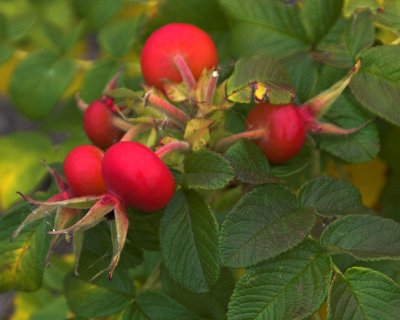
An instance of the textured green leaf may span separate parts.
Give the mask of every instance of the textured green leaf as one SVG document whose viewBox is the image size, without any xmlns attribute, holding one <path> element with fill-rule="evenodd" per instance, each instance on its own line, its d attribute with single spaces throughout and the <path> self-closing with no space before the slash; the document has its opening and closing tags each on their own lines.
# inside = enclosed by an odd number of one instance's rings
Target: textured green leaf
<svg viewBox="0 0 400 320">
<path fill-rule="evenodd" d="M 362 69 L 354 76 L 350 85 L 352 91 L 355 96 L 362 104 L 366 108 L 373 113 L 400 127 L 400 106 L 398 102 L 400 99 L 400 59 L 397 58 L 400 56 L 400 46 L 396 45 L 387 45 L 370 48 L 360 55 L 362 62 Z"/>
<path fill-rule="evenodd" d="M 235 102 L 248 103 L 253 101 L 252 90 L 253 83 L 256 81 L 265 83 L 268 87 L 267 94 L 270 101 L 277 104 L 286 103 L 290 102 L 295 94 L 288 85 L 287 74 L 285 70 L 280 65 L 278 61 L 266 55 L 257 55 L 250 57 L 245 57 L 240 59 L 236 62 L 234 71 L 228 80 L 226 88 L 228 99 Z"/>
<path fill-rule="evenodd" d="M 379 135 L 375 124 L 371 122 L 357 132 L 346 135 L 330 135 L 318 134 L 317 138 L 320 148 L 327 151 L 336 156 L 346 161 L 355 163 L 368 161 L 374 158 L 378 153 L 380 146 Z M 324 120 L 329 123 L 332 123 L 340 127 L 348 129 L 353 128 L 359 128 L 366 124 L 372 118 L 359 108 L 357 103 L 350 94 L 342 94 L 332 106 L 328 113 L 324 116 Z"/>
<path fill-rule="evenodd" d="M 353 57 L 356 57 L 358 53 L 364 49 L 368 48 L 374 44 L 375 38 L 375 31 L 372 18 L 372 14 L 370 10 L 363 10 L 354 14 L 353 18 L 345 38 L 348 50 Z"/>
<path fill-rule="evenodd" d="M 271 175 L 268 161 L 259 148 L 253 143 L 247 140 L 242 139 L 231 147 L 225 154 L 225 158 L 229 161 L 235 172 L 236 178 L 242 182 L 253 184 L 262 184 L 270 182 L 276 182 L 276 178 Z"/>
<path fill-rule="evenodd" d="M 288 250 L 301 242 L 306 236 L 315 223 L 315 218 L 314 209 L 303 207 L 293 194 L 287 189 L 281 185 L 264 185 L 257 188 L 246 194 L 227 216 L 222 225 L 220 235 L 220 244 L 221 260 L 224 265 L 231 267 L 247 267 L 263 260 L 271 258 L 283 252 Z"/>
<path fill-rule="evenodd" d="M 134 292 L 132 282 L 128 276 L 123 276 L 121 273 L 115 272 L 112 281 L 109 281 L 107 277 L 100 277 L 94 282 L 89 282 L 72 274 L 69 275 L 65 278 L 64 287 L 66 299 L 71 311 L 80 316 L 87 317 L 102 317 L 114 314 L 120 311 L 133 300 L 133 294 Z"/>
<path fill-rule="evenodd" d="M 46 234 L 47 229 L 44 220 L 41 224 L 34 223 L 25 228 L 15 240 L 11 242 L 11 233 L 15 231 L 24 218 L 31 210 L 31 205 L 27 204 L 22 204 L 11 211 L 5 216 L 0 219 L 0 292 L 6 291 L 14 289 L 29 291 L 37 290 L 42 285 L 43 274 L 45 266 L 45 259 L 49 245 L 49 241 L 50 237 Z"/>
<path fill-rule="evenodd" d="M 168 295 L 200 316 L 207 319 L 225 320 L 229 300 L 235 285 L 235 282 L 231 271 L 227 269 L 223 269 L 219 278 L 215 285 L 209 292 L 201 293 L 194 293 L 187 290 L 175 282 L 166 270 L 163 268 L 162 277 L 163 289 Z"/>
<path fill-rule="evenodd" d="M 327 295 L 332 273 L 332 265 L 331 258 L 322 252 L 318 245 L 308 240 L 300 246 L 269 261 L 247 270 L 245 274 L 240 279 L 236 286 L 229 305 L 228 320 L 256 320 L 303 319 L 310 315 L 318 309 Z"/>
<path fill-rule="evenodd" d="M 289 72 L 288 72 L 290 83 L 295 90 L 299 102 L 306 102 L 320 92 L 316 92 L 315 88 L 318 81 L 318 76 L 319 64 L 310 55 L 306 54 L 299 54 L 290 59 L 285 60 L 284 64 Z"/>
<path fill-rule="evenodd" d="M 134 43 L 138 38 L 139 34 L 139 29 L 141 26 L 141 19 L 131 19 L 127 20 L 120 20 L 110 25 L 103 28 L 99 34 L 99 42 L 103 49 L 115 57 L 123 57 L 131 48 Z"/>
<path fill-rule="evenodd" d="M 343 215 L 364 213 L 368 213 L 371 211 L 363 205 L 360 192 L 349 183 L 345 181 L 336 179 L 331 177 L 317 177 L 303 184 L 299 192 L 299 199 L 303 204 L 314 208 L 319 215 L 330 217 Z"/>
<path fill-rule="evenodd" d="M 400 258 L 400 225 L 394 221 L 377 216 L 367 215 L 350 215 L 341 218 L 329 225 L 324 231 L 321 236 L 321 244 L 331 250 L 345 252 L 361 260 L 371 260 Z"/>
<path fill-rule="evenodd" d="M 281 1 L 267 0 L 250 0 L 246 1 L 236 0 L 220 0 L 220 2 L 228 14 L 234 21 L 232 32 L 232 44 L 234 53 L 238 56 L 250 55 L 262 53 L 278 58 L 291 55 L 291 54 L 308 49 L 306 31 L 299 16 L 298 6 L 286 5 Z"/>
<path fill-rule="evenodd" d="M 209 291 L 218 279 L 220 271 L 218 249 L 218 225 L 211 209 L 205 200 L 197 193 L 193 191 L 186 192 L 178 191 L 165 210 L 164 215 L 161 220 L 160 231 L 160 243 L 165 265 L 173 278 L 182 286 L 194 292 L 202 292 Z"/>
<path fill-rule="evenodd" d="M 96 99 L 100 98 L 106 86 L 110 80 L 114 77 L 118 70 L 118 66 L 117 62 L 110 60 L 98 60 L 88 72 L 87 72 L 83 81 L 80 94 L 83 100 L 89 103 Z"/>
<path fill-rule="evenodd" d="M 328 320 L 397 320 L 400 313 L 400 287 L 393 282 L 390 278 L 378 272 L 364 268 L 352 268 L 347 270 L 344 276 L 340 274 L 336 274 L 329 293 L 328 316 Z"/>
<path fill-rule="evenodd" d="M 139 295 L 132 304 L 122 320 L 192 320 L 201 320 L 201 318 L 176 301 L 162 293 L 148 291 Z"/>
<path fill-rule="evenodd" d="M 0 138 L 0 148 L 1 152 L 0 163 L 0 210 L 6 210 L 16 201 L 22 199 L 15 193 L 18 191 L 25 193 L 29 193 L 33 191 L 43 179 L 46 175 L 46 171 L 40 164 L 40 159 L 47 159 L 52 150 L 51 147 L 51 142 L 48 137 L 37 132 L 16 132 Z"/>
<path fill-rule="evenodd" d="M 128 239 L 138 247 L 142 248 L 146 250 L 160 250 L 159 237 L 159 232 L 160 220 L 164 212 L 155 212 L 151 214 L 146 214 L 134 212 L 134 213 L 129 215 L 129 220 L 133 222 L 129 226 Z M 130 209 L 129 211 L 130 213 L 134 210 Z"/>
<path fill-rule="evenodd" d="M 305 1 L 301 11 L 301 16 L 302 20 L 309 42 L 316 43 L 323 38 L 323 37 L 332 27 L 340 16 L 343 4 L 343 0 L 309 0 Z"/>
<path fill-rule="evenodd" d="M 234 177 L 234 172 L 228 161 L 218 154 L 210 151 L 199 151 L 192 154 L 185 159 L 184 166 L 185 172 L 183 176 L 183 182 L 186 187 L 194 189 L 213 190 L 219 189 L 225 187 Z"/>
<path fill-rule="evenodd" d="M 29 56 L 19 64 L 16 67 L 12 75 L 10 85 L 10 95 L 18 111 L 28 118 L 35 119 L 39 119 L 45 116 L 51 111 L 63 94 L 72 80 L 75 72 L 75 67 L 73 62 L 67 58 L 60 57 L 54 53 L 48 52 L 37 52 Z"/>
</svg>

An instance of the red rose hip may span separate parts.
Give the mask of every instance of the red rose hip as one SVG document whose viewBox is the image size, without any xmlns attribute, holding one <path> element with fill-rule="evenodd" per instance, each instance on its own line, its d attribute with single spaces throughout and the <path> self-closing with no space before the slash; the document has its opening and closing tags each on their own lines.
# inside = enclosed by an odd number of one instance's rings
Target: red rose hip
<svg viewBox="0 0 400 320">
<path fill-rule="evenodd" d="M 124 132 L 118 128 L 113 125 L 112 120 L 113 113 L 112 112 L 107 104 L 101 100 L 95 100 L 88 106 L 84 113 L 84 129 L 87 135 L 92 142 L 96 145 L 101 148 L 107 148 L 117 141 L 123 136 Z"/>
<path fill-rule="evenodd" d="M 105 154 L 102 163 L 102 170 L 105 181 L 109 191 L 122 201 L 124 205 L 132 207 L 144 212 L 151 212 L 159 210 L 165 207 L 168 203 L 173 195 L 175 186 L 174 179 L 168 168 L 154 152 L 140 143 L 127 141 L 123 141 L 115 144 L 108 149 Z"/>
<path fill-rule="evenodd" d="M 262 104 L 257 104 L 250 112 L 247 118 L 247 130 L 251 130 L 264 129 L 265 133 L 260 139 L 253 140 L 260 148 L 270 162 L 278 164 L 286 162 L 298 153 L 304 144 L 307 130 L 307 124 L 301 115 L 298 108 L 293 104 L 280 105 Z"/>
<path fill-rule="evenodd" d="M 64 173 L 70 188 L 74 196 L 100 195 L 104 194 L 107 190 L 101 171 L 101 163 L 103 156 L 103 151 L 93 145 L 82 145 L 71 150 L 64 160 Z"/>
<path fill-rule="evenodd" d="M 145 43 L 141 56 L 141 66 L 144 79 L 150 85 L 162 89 L 164 80 L 169 80 L 173 82 L 180 82 L 183 80 L 182 75 L 182 70 L 179 70 L 179 60 L 183 59 L 193 75 L 194 79 L 198 79 L 205 68 L 210 69 L 217 65 L 218 59 L 217 50 L 213 41 L 209 35 L 201 29 L 193 25 L 184 23 L 170 23 L 160 28 L 152 33 Z"/>
</svg>

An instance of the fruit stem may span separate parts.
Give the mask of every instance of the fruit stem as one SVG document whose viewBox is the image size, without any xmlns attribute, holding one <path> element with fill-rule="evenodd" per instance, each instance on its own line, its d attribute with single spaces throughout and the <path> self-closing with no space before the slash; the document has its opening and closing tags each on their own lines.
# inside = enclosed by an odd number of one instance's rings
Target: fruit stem
<svg viewBox="0 0 400 320">
<path fill-rule="evenodd" d="M 190 150 L 191 147 L 189 143 L 185 141 L 181 141 L 178 140 L 174 141 L 173 141 L 163 146 L 154 153 L 159 157 L 162 158 L 173 152 L 178 151 L 185 151 Z"/>
<path fill-rule="evenodd" d="M 138 124 L 140 125 L 133 126 L 128 130 L 120 140 L 121 141 L 131 141 L 135 139 L 140 133 L 142 133 L 148 129 L 152 127 L 152 125 L 150 124 Z"/>
<path fill-rule="evenodd" d="M 219 75 L 218 71 L 214 71 L 208 83 L 206 95 L 206 100 L 205 98 L 206 104 L 211 105 L 213 101 L 214 96 L 218 81 Z"/>
<path fill-rule="evenodd" d="M 182 123 L 186 123 L 189 119 L 188 115 L 164 99 L 156 95 L 151 91 L 150 91 L 145 94 L 144 101 L 145 106 L 149 103 L 156 107 L 160 110 L 171 116 Z"/>
<path fill-rule="evenodd" d="M 329 88 L 305 103 L 304 106 L 307 107 L 316 118 L 320 118 L 328 111 L 330 107 L 337 99 L 349 84 L 353 76 L 358 72 L 361 67 L 361 60 L 357 60 L 355 64 L 345 77 L 340 80 L 334 84 Z"/>
<path fill-rule="evenodd" d="M 174 62 L 179 72 L 182 77 L 184 83 L 187 85 L 188 89 L 195 89 L 196 85 L 196 81 L 191 70 L 188 65 L 185 59 L 182 55 L 178 54 L 174 56 Z"/>
<path fill-rule="evenodd" d="M 132 124 L 131 124 L 120 118 L 115 116 L 114 115 L 111 119 L 112 124 L 116 127 L 124 131 L 128 131 L 133 127 Z"/>
<path fill-rule="evenodd" d="M 254 140 L 259 139 L 265 136 L 265 129 L 254 129 L 256 130 L 247 131 L 241 132 L 243 133 L 234 134 L 225 138 L 221 139 L 213 148 L 217 151 L 221 151 L 223 150 L 240 139 L 244 138 L 245 139 Z"/>
</svg>

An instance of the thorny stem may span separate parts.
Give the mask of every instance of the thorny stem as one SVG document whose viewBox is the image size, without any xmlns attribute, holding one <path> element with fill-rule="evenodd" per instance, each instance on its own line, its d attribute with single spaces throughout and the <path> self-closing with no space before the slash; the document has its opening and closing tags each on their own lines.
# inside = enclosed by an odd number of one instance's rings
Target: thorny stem
<svg viewBox="0 0 400 320">
<path fill-rule="evenodd" d="M 337 272 L 338 274 L 343 275 L 341 271 L 336 265 L 337 264 L 333 264 L 333 268 L 336 274 Z"/>
<path fill-rule="evenodd" d="M 252 140 L 259 139 L 265 136 L 265 129 L 254 129 L 256 130 L 247 131 L 229 136 L 221 140 L 215 145 L 214 149 L 218 151 L 222 151 L 223 150 L 230 145 L 242 138 Z"/>
<path fill-rule="evenodd" d="M 190 145 L 188 142 L 184 141 L 173 141 L 165 145 L 159 149 L 155 152 L 158 157 L 162 158 L 173 152 L 178 151 L 178 150 L 183 151 L 190 150 Z"/>
<path fill-rule="evenodd" d="M 183 123 L 186 123 L 189 119 L 188 115 L 187 115 L 181 110 L 176 107 L 164 99 L 156 95 L 151 91 L 150 91 L 146 93 L 144 100 L 145 106 L 149 103 L 160 110 L 171 116 L 177 120 Z"/>
<path fill-rule="evenodd" d="M 184 82 L 187 85 L 188 89 L 195 89 L 196 85 L 196 81 L 191 70 L 190 69 L 184 57 L 179 54 L 177 54 L 174 58 L 174 62 L 176 67 L 181 75 Z"/>
<path fill-rule="evenodd" d="M 214 71 L 209 81 L 206 94 L 206 98 L 205 100 L 208 105 L 212 104 L 215 92 L 216 89 L 219 76 L 219 75 L 218 71 Z"/>
</svg>

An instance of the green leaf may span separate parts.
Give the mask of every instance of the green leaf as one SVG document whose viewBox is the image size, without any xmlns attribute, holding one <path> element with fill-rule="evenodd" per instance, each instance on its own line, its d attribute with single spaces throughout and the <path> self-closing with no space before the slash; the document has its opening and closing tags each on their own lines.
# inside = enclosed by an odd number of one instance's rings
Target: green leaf
<svg viewBox="0 0 400 320">
<path fill-rule="evenodd" d="M 203 318 L 209 319 L 224 320 L 226 319 L 227 305 L 228 307 L 229 300 L 235 285 L 235 281 L 230 270 L 226 269 L 223 269 L 218 280 L 212 289 L 208 292 L 196 294 L 187 290 L 174 281 L 167 271 L 163 268 L 162 273 L 162 282 L 164 291 L 171 297 Z"/>
<path fill-rule="evenodd" d="M 133 303 L 128 311 L 124 316 L 123 320 L 187 320 L 201 320 L 201 318 L 176 301 L 162 293 L 146 291 L 146 292 L 140 294 Z"/>
<path fill-rule="evenodd" d="M 42 283 L 45 264 L 45 259 L 49 245 L 50 238 L 47 234 L 47 230 L 45 221 L 39 224 L 34 223 L 25 228 L 15 240 L 11 242 L 11 233 L 15 231 L 24 218 L 31 211 L 31 205 L 27 204 L 21 204 L 0 219 L 0 292 L 7 291 L 13 289 L 28 291 L 38 290 Z"/>
<path fill-rule="evenodd" d="M 285 60 L 284 64 L 289 71 L 288 76 L 289 74 L 290 83 L 296 91 L 297 97 L 299 102 L 304 102 L 309 100 L 313 97 L 319 93 L 315 90 L 318 79 L 319 64 L 308 54 L 299 54 L 290 59 Z"/>
<path fill-rule="evenodd" d="M 363 106 L 373 113 L 400 127 L 400 106 L 398 102 L 400 99 L 400 59 L 397 58 L 400 56 L 400 46 L 396 45 L 387 45 L 374 47 L 367 50 L 360 55 L 362 62 L 362 68 L 353 78 L 350 87 L 354 95 Z"/>
<path fill-rule="evenodd" d="M 277 181 L 277 179 L 271 175 L 268 161 L 259 148 L 253 143 L 245 139 L 241 139 L 226 152 L 225 157 L 231 164 L 235 172 L 236 178 L 242 182 L 253 184 L 263 184 Z"/>
<path fill-rule="evenodd" d="M 396 32 L 400 29 L 400 3 L 396 0 L 386 0 L 383 2 L 379 2 L 380 8 L 383 10 L 377 15 L 376 19 L 379 24 L 382 24 L 392 30 Z"/>
<path fill-rule="evenodd" d="M 13 51 L 14 50 L 7 45 L 5 44 L 0 44 L 0 64 L 4 63 L 5 62 L 12 56 Z"/>
<path fill-rule="evenodd" d="M 302 20 L 309 42 L 314 43 L 318 43 L 323 37 L 332 27 L 340 16 L 343 4 L 343 0 L 309 0 L 305 1 L 301 11 L 301 16 Z"/>
<path fill-rule="evenodd" d="M 370 213 L 370 210 L 363 205 L 360 192 L 349 183 L 343 180 L 339 180 L 331 177 L 317 177 L 303 184 L 299 192 L 299 200 L 306 206 L 312 207 L 316 210 L 317 214 L 328 217 L 332 217 L 351 214 L 357 214 Z"/>
<path fill-rule="evenodd" d="M 184 1 L 176 0 L 164 0 L 157 3 L 157 14 L 152 19 L 148 19 L 149 27 L 149 33 L 160 27 L 168 23 L 180 22 L 193 24 L 209 32 L 216 30 L 227 30 L 227 20 L 220 6 L 219 1 L 211 0 L 188 0 Z"/>
<path fill-rule="evenodd" d="M 99 41 L 102 49 L 109 53 L 115 57 L 122 57 L 128 53 L 134 43 L 138 38 L 141 25 L 141 19 L 127 19 L 125 20 L 119 20 L 108 26 L 102 28 L 99 34 Z"/>
<path fill-rule="evenodd" d="M 329 293 L 328 314 L 328 320 L 335 320 L 350 319 L 353 320 L 394 320 L 398 319 L 400 312 L 400 287 L 393 282 L 390 278 L 378 272 L 369 269 L 356 267 L 347 270 L 344 276 L 340 274 L 336 274 Z"/>
<path fill-rule="evenodd" d="M 102 285 L 102 283 L 114 283 L 114 276 L 112 282 L 108 281 L 106 270 L 108 270 L 112 257 L 112 242 L 110 231 L 110 227 L 105 223 L 101 223 L 96 226 L 84 232 L 83 242 L 77 270 L 81 278 L 86 281 L 90 281 L 94 276 L 98 275 L 98 279 Z M 127 269 L 136 267 L 138 265 L 142 262 L 142 252 L 128 241 L 124 247 L 116 272 L 119 274 L 119 278 L 127 277 Z"/>
<path fill-rule="evenodd" d="M 55 106 L 72 80 L 75 72 L 75 67 L 73 62 L 67 58 L 60 57 L 53 53 L 44 51 L 35 53 L 29 56 L 19 64 L 16 67 L 12 75 L 10 85 L 10 95 L 14 103 L 17 110 L 25 116 L 31 119 L 40 119 L 49 113 Z"/>
<path fill-rule="evenodd" d="M 345 38 L 348 50 L 353 57 L 356 57 L 358 53 L 364 49 L 368 48 L 372 46 L 375 40 L 375 31 L 372 18 L 372 14 L 370 10 L 366 9 L 355 13 L 353 17 Z"/>
<path fill-rule="evenodd" d="M 266 85 L 267 89 L 266 94 L 271 102 L 276 104 L 287 103 L 291 101 L 295 94 L 288 85 L 287 74 L 281 65 L 274 59 L 265 55 L 257 55 L 250 57 L 245 57 L 240 59 L 236 62 L 234 71 L 228 80 L 226 88 L 228 99 L 235 102 L 246 103 L 253 102 L 253 95 L 252 89 L 254 81 L 261 82 L 257 85 L 261 86 Z"/>
<path fill-rule="evenodd" d="M 123 4 L 123 0 L 87 0 L 83 1 L 79 0 L 74 0 L 73 3 L 74 6 L 79 15 L 88 19 L 89 23 L 92 28 L 97 29 L 101 27 L 112 17 L 120 10 Z"/>
<path fill-rule="evenodd" d="M 6 210 L 14 203 L 21 198 L 15 193 L 19 191 L 25 194 L 33 191 L 43 179 L 46 175 L 46 171 L 40 164 L 40 159 L 45 159 L 52 152 L 50 138 L 37 132 L 16 132 L 0 138 L 0 148 L 1 152 L 0 163 L 0 177 L 1 181 L 0 188 L 0 210 Z"/>
<path fill-rule="evenodd" d="M 112 281 L 110 281 L 105 277 L 99 278 L 94 282 L 88 282 L 71 273 L 65 278 L 64 287 L 66 299 L 71 311 L 80 316 L 87 317 L 102 317 L 114 314 L 122 310 L 126 305 L 132 301 L 133 297 L 133 287 L 129 277 L 121 277 L 121 273 L 114 273 Z"/>
<path fill-rule="evenodd" d="M 315 312 L 325 300 L 332 274 L 332 264 L 331 259 L 328 255 L 324 254 L 317 244 L 308 240 L 300 246 L 269 261 L 249 269 L 240 279 L 236 286 L 229 305 L 228 320 L 250 320 L 261 319 L 266 320 L 303 319 Z"/>
<path fill-rule="evenodd" d="M 264 185 L 257 188 L 246 194 L 227 216 L 222 225 L 220 235 L 220 244 L 221 260 L 223 265 L 231 267 L 245 267 L 253 265 L 258 262 L 271 258 L 281 253 L 290 249 L 301 242 L 307 235 L 315 223 L 315 214 L 313 209 L 302 206 L 293 194 L 287 189 L 281 185 Z"/>
<path fill-rule="evenodd" d="M 328 135 L 320 134 L 316 135 L 317 140 L 321 149 L 325 150 L 338 157 L 348 162 L 356 163 L 368 161 L 374 158 L 379 151 L 380 145 L 378 132 L 375 124 L 371 122 L 356 132 L 348 135 Z M 355 128 L 359 128 L 363 126 L 369 121 L 371 121 L 371 117 L 358 108 L 358 104 L 350 94 L 342 94 L 332 106 L 323 119 L 328 123 L 332 123 L 340 127 L 348 129 Z"/>
<path fill-rule="evenodd" d="M 27 13 L 19 14 L 18 14 L 8 19 L 7 30 L 7 35 L 10 40 L 17 41 L 22 39 L 32 28 L 37 20 L 37 16 L 32 12 Z"/>
<path fill-rule="evenodd" d="M 80 94 L 82 99 L 86 102 L 89 103 L 96 99 L 101 98 L 103 91 L 110 80 L 114 77 L 118 70 L 118 63 L 112 60 L 98 60 L 88 72 L 87 72 L 83 81 Z"/>
<path fill-rule="evenodd" d="M 234 53 L 238 56 L 246 56 L 263 53 L 279 59 L 293 54 L 300 51 L 304 51 L 308 49 L 306 31 L 299 16 L 299 11 L 297 6 L 287 5 L 280 1 L 270 0 L 250 0 L 246 1 L 236 0 L 219 0 L 229 16 L 233 19 L 232 36 L 232 48 Z"/>
<path fill-rule="evenodd" d="M 213 190 L 219 189 L 225 187 L 234 177 L 234 172 L 228 161 L 218 154 L 210 151 L 201 151 L 190 154 L 185 160 L 184 167 L 183 184 L 187 187 L 192 189 Z"/>
<path fill-rule="evenodd" d="M 160 231 L 160 243 L 165 265 L 173 278 L 182 286 L 194 292 L 208 292 L 218 279 L 220 271 L 218 249 L 218 225 L 211 209 L 205 200 L 197 193 L 193 191 L 184 192 L 179 190 L 173 198 L 165 210 L 164 215 L 161 220 Z"/>
<path fill-rule="evenodd" d="M 155 212 L 150 214 L 146 214 L 135 212 L 129 215 L 129 220 L 133 223 L 130 223 L 129 227 L 128 238 L 131 242 L 137 246 L 146 250 L 160 250 L 159 236 L 159 232 L 160 220 L 164 212 Z M 127 212 L 131 213 L 133 210 L 131 209 Z"/>
<path fill-rule="evenodd" d="M 400 225 L 394 221 L 377 216 L 367 215 L 350 215 L 338 219 L 327 227 L 322 234 L 320 240 L 322 245 L 335 252 L 345 252 L 361 260 L 397 259 L 400 258 Z"/>
</svg>

